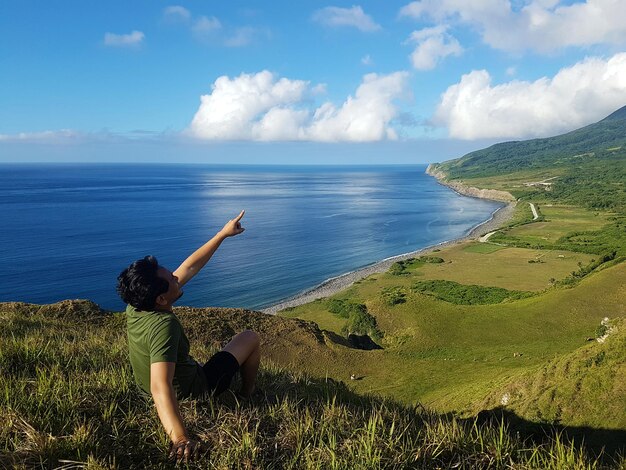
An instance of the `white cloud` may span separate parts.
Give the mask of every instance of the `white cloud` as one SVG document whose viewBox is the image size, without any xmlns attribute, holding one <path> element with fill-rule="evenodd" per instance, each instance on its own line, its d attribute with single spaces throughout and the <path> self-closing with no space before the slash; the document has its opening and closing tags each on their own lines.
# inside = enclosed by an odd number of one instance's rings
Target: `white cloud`
<svg viewBox="0 0 626 470">
<path fill-rule="evenodd" d="M 529 49 L 544 53 L 572 46 L 582 47 L 597 44 L 626 44 L 626 1 L 620 0 L 588 0 L 571 4 L 562 0 L 526 0 L 520 8 L 515 8 L 510 0 L 421 0 L 413 2 L 400 9 L 400 15 L 418 19 L 429 18 L 437 22 L 454 21 L 471 26 L 479 31 L 484 42 L 494 48 L 509 51 L 521 51 Z"/>
<path fill-rule="evenodd" d="M 314 95 L 322 95 L 327 93 L 327 84 L 323 83 L 320 83 L 311 88 L 311 93 Z"/>
<path fill-rule="evenodd" d="M 407 72 L 398 72 L 387 75 L 367 74 L 353 96 L 349 96 L 339 108 L 327 101 L 313 110 L 307 99 L 318 90 L 306 81 L 275 77 L 271 72 L 264 71 L 256 74 L 244 74 L 232 79 L 226 76 L 219 77 L 214 83 L 211 94 L 201 96 L 201 104 L 190 125 L 189 133 L 197 138 L 213 140 L 255 140 L 268 141 L 297 140 L 330 142 L 347 141 L 362 142 L 398 138 L 388 123 L 399 114 L 393 100 L 407 94 Z"/>
<path fill-rule="evenodd" d="M 511 66 L 507 68 L 505 72 L 507 76 L 512 76 L 516 75 L 517 71 L 517 69 L 515 66 Z"/>
<path fill-rule="evenodd" d="M 373 60 L 369 54 L 368 54 L 361 59 L 361 62 L 363 65 L 370 66 L 374 64 Z"/>
<path fill-rule="evenodd" d="M 257 38 L 271 37 L 271 31 L 266 28 L 260 28 L 247 26 L 237 27 L 230 25 L 224 26 L 216 16 L 202 16 L 194 17 L 189 10 L 181 6 L 171 6 L 164 9 L 164 18 L 168 21 L 173 22 L 184 23 L 189 26 L 194 37 L 200 42 L 207 44 L 219 44 L 228 47 L 243 47 L 252 44 Z"/>
<path fill-rule="evenodd" d="M 215 17 L 210 17 L 202 16 L 195 20 L 192 27 L 192 31 L 195 36 L 199 39 L 204 40 L 211 36 L 213 32 L 220 30 L 222 26 L 219 20 Z"/>
<path fill-rule="evenodd" d="M 177 21 L 188 22 L 191 18 L 191 14 L 189 10 L 181 6 L 175 5 L 164 8 L 163 15 L 166 20 L 175 22 Z"/>
<path fill-rule="evenodd" d="M 104 38 L 104 45 L 108 46 L 117 47 L 138 47 L 143 41 L 145 37 L 144 33 L 140 31 L 135 30 L 128 34 L 117 34 L 106 32 Z"/>
<path fill-rule="evenodd" d="M 450 55 L 457 56 L 462 55 L 463 49 L 459 43 L 454 37 L 447 33 L 445 26 L 438 26 L 430 28 L 426 28 L 412 33 L 407 42 L 418 44 L 411 55 L 411 61 L 415 69 L 420 70 L 430 70 L 436 67 L 439 61 Z"/>
<path fill-rule="evenodd" d="M 364 32 L 372 32 L 380 30 L 381 26 L 374 22 L 372 18 L 364 12 L 361 6 L 353 6 L 350 8 L 343 8 L 330 6 L 316 11 L 313 15 L 313 20 L 326 26 L 337 27 L 347 26 L 356 28 Z"/>
<path fill-rule="evenodd" d="M 232 34 L 224 40 L 224 45 L 231 47 L 243 47 L 253 43 L 255 39 L 264 36 L 269 37 L 270 35 L 269 31 L 265 29 L 256 28 L 252 27 L 240 27 L 236 28 Z"/>
<path fill-rule="evenodd" d="M 493 86 L 488 72 L 484 70 L 473 71 L 463 76 L 460 82 L 449 87 L 443 95 L 435 115 L 434 123 L 448 127 L 450 137 L 466 139 L 491 138 L 517 138 L 550 136 L 577 128 L 599 120 L 626 103 L 626 53 L 620 53 L 607 60 L 600 58 L 588 58 L 560 71 L 552 78 L 545 77 L 533 82 L 516 80 Z"/>
</svg>

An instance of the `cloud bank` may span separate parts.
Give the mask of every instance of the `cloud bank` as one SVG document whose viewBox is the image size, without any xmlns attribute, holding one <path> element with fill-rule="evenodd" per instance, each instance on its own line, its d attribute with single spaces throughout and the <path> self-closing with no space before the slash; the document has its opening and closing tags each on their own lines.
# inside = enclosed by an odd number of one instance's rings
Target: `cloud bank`
<svg viewBox="0 0 626 470">
<path fill-rule="evenodd" d="M 532 0 L 523 2 L 521 9 L 513 7 L 521 3 L 508 0 L 419 0 L 408 4 L 400 10 L 400 15 L 422 20 L 428 18 L 440 23 L 454 22 L 467 25 L 477 30 L 486 44 L 497 49 L 517 52 L 529 49 L 543 53 L 547 53 L 570 46 L 582 47 L 598 44 L 613 44 L 617 45 L 626 43 L 626 2 L 622 0 L 588 0 L 584 2 L 574 3 L 557 0 Z"/>
<path fill-rule="evenodd" d="M 626 103 L 626 53 L 620 53 L 607 60 L 600 58 L 588 58 L 570 67 L 562 69 L 552 78 L 545 77 L 533 82 L 516 80 L 493 87 L 489 73 L 485 70 L 474 71 L 462 76 L 460 82 L 449 87 L 444 93 L 435 114 L 434 123 L 447 127 L 451 137 L 464 139 L 544 137 L 568 131 L 599 120 Z"/>
<path fill-rule="evenodd" d="M 374 22 L 372 18 L 364 12 L 360 6 L 353 6 L 350 8 L 343 8 L 331 6 L 316 11 L 313 15 L 313 20 L 323 25 L 333 27 L 354 27 L 364 32 L 374 32 L 380 30 L 381 26 Z"/>
<path fill-rule="evenodd" d="M 14 134 L 0 134 L 0 142 L 30 142 L 53 143 L 65 142 L 80 139 L 84 135 L 77 131 L 70 129 L 64 129 L 55 131 L 49 130 L 38 132 L 22 132 Z"/>
<path fill-rule="evenodd" d="M 188 130 L 191 135 L 201 139 L 216 140 L 300 141 L 337 142 L 368 142 L 389 139 L 397 139 L 397 134 L 389 123 L 399 114 L 393 100 L 408 94 L 408 73 L 398 72 L 385 75 L 367 74 L 353 96 L 349 96 L 340 107 L 328 101 L 314 109 L 311 99 L 316 89 L 307 81 L 278 78 L 268 70 L 254 74 L 243 74 L 232 79 L 227 76 L 220 76 L 213 85 L 211 94 L 201 96 L 200 106 L 194 117 Z"/>
</svg>

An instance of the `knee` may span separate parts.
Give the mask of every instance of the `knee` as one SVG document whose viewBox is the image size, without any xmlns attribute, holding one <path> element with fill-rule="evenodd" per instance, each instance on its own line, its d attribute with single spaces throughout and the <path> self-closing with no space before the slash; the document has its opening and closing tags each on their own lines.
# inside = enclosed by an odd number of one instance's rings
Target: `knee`
<svg viewBox="0 0 626 470">
<path fill-rule="evenodd" d="M 246 330 L 239 334 L 243 341 L 252 346 L 255 348 L 259 347 L 260 343 L 260 338 L 258 334 L 254 331 L 250 330 Z"/>
</svg>

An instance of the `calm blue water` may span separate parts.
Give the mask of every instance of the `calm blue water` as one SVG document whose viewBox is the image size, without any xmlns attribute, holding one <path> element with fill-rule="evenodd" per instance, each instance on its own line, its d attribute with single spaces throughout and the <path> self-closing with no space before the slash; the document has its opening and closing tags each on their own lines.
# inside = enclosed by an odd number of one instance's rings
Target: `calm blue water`
<svg viewBox="0 0 626 470">
<path fill-rule="evenodd" d="M 321 167 L 160 165 L 46 165 L 0 165 L 0 214 L 4 217 L 0 234 L 0 301 L 52 302 L 69 298 L 88 298 L 108 309 L 122 310 L 123 306 L 114 289 L 118 273 L 134 260 L 151 253 L 172 270 L 196 248 L 214 235 L 228 219 L 245 209 L 244 234 L 226 241 L 202 272 L 188 284 L 179 305 L 261 308 L 316 285 L 327 279 L 385 258 L 464 235 L 500 206 L 496 203 L 460 196 L 424 174 L 425 166 Z"/>
</svg>

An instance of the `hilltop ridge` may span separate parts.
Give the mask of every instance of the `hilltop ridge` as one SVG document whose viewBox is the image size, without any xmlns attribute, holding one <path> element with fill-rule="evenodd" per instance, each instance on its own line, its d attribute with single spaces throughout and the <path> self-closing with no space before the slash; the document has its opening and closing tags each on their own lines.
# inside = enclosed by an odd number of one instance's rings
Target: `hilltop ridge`
<svg viewBox="0 0 626 470">
<path fill-rule="evenodd" d="M 484 149 L 471 152 L 461 157 L 438 164 L 437 168 L 445 173 L 451 179 L 483 177 L 499 175 L 519 171 L 535 171 L 549 167 L 558 170 L 582 163 L 585 156 L 593 155 L 597 158 L 624 160 L 626 141 L 626 105 L 600 121 L 564 134 L 553 137 L 498 143 Z"/>
<path fill-rule="evenodd" d="M 599 122 L 607 121 L 616 120 L 626 120 L 626 106 L 622 106 L 624 107 L 620 108 Z"/>
</svg>

